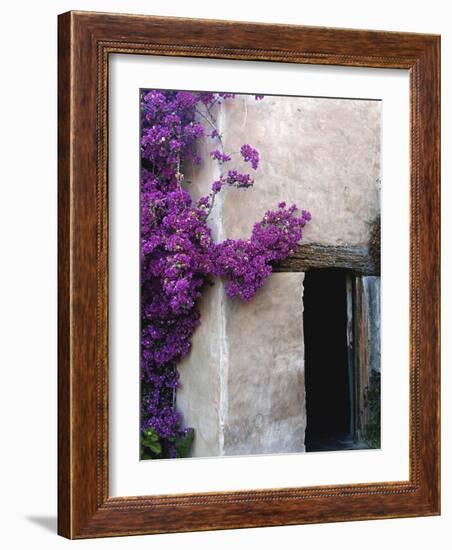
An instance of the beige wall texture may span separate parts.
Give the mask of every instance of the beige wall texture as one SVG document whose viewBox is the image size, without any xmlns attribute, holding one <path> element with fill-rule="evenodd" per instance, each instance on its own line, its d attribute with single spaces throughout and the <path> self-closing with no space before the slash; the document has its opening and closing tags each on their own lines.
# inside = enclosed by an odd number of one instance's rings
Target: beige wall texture
<svg viewBox="0 0 452 550">
<path fill-rule="evenodd" d="M 266 97 L 259 102 L 252 96 L 238 96 L 221 107 L 217 120 L 226 151 L 234 155 L 227 168 L 244 168 L 238 153 L 243 142 L 258 148 L 261 158 L 253 189 L 222 189 L 209 220 L 216 239 L 248 237 L 255 222 L 282 200 L 310 211 L 314 219 L 306 226 L 303 242 L 330 245 L 364 245 L 368 242 L 372 222 L 379 213 L 380 171 L 380 125 L 381 105 L 380 101 L 320 98 Z M 306 416 L 304 376 L 303 309 L 303 273 L 274 273 L 249 303 L 228 299 L 219 280 L 205 292 L 200 302 L 202 321 L 195 334 L 191 354 L 180 364 L 181 386 L 176 399 L 186 425 L 196 428 L 193 456 L 207 456 L 295 452 L 304 451 Z M 193 198 L 208 193 L 211 184 L 219 175 L 219 168 L 207 155 L 213 147 L 211 142 L 202 146 L 203 165 L 197 168 L 189 167 L 186 172 Z"/>
</svg>

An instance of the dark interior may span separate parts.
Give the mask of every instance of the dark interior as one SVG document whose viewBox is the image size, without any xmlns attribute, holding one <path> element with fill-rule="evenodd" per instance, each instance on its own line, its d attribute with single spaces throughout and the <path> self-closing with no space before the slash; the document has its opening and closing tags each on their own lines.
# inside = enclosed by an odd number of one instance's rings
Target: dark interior
<svg viewBox="0 0 452 550">
<path fill-rule="evenodd" d="M 346 297 L 346 276 L 343 271 L 332 269 L 320 269 L 307 272 L 304 281 L 304 325 L 307 425 L 305 442 L 307 451 L 338 450 L 349 448 L 352 443 L 350 408 L 350 394 L 351 386 L 349 375 L 346 334 L 347 320 Z"/>
</svg>

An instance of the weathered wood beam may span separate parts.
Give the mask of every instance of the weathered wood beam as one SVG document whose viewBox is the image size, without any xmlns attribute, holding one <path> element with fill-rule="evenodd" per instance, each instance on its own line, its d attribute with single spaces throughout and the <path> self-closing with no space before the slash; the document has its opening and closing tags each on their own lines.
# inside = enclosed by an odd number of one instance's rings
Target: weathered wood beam
<svg viewBox="0 0 452 550">
<path fill-rule="evenodd" d="M 294 255 L 287 259 L 274 265 L 273 272 L 279 272 L 308 271 L 313 269 L 328 268 L 337 268 L 350 270 L 351 272 L 362 275 L 380 275 L 380 266 L 378 260 L 375 260 L 368 247 L 340 246 L 332 246 L 312 244 L 300 245 Z"/>
</svg>

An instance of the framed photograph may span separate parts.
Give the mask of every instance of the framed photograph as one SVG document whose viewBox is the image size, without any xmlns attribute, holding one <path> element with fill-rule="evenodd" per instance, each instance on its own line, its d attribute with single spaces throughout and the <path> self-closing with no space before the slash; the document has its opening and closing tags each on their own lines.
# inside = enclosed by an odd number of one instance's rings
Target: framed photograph
<svg viewBox="0 0 452 550">
<path fill-rule="evenodd" d="M 440 168 L 439 75 L 440 37 L 432 35 L 69 11 L 59 16 L 58 199 L 59 214 L 58 531 L 67 539 L 432 515 L 440 514 L 439 334 Z"/>
</svg>

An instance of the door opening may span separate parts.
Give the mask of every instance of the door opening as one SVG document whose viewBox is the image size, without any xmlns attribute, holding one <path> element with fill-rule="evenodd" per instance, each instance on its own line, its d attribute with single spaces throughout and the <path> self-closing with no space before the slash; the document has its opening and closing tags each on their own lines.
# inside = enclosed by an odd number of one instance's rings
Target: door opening
<svg viewBox="0 0 452 550">
<path fill-rule="evenodd" d="M 307 451 L 339 450 L 356 448 L 353 441 L 353 371 L 350 367 L 350 356 L 347 344 L 347 274 L 343 271 L 335 269 L 320 269 L 307 272 L 304 281 L 304 327 L 307 424 L 305 442 Z"/>
</svg>

